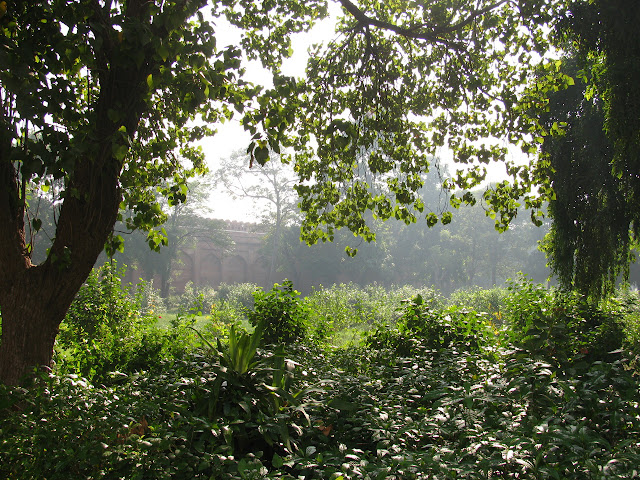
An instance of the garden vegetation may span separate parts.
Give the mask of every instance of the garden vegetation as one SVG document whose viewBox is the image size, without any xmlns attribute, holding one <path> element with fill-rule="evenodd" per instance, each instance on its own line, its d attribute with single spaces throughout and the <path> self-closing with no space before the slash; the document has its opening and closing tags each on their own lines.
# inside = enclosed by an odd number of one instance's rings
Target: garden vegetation
<svg viewBox="0 0 640 480">
<path fill-rule="evenodd" d="M 192 289 L 172 300 L 171 313 L 149 285 L 121 286 L 122 270 L 108 264 L 90 275 L 66 317 L 56 344 L 54 369 L 22 387 L 0 386 L 0 477 L 12 479 L 207 479 L 318 478 L 329 479 L 494 478 L 569 479 L 638 478 L 640 461 L 640 403 L 637 356 L 640 352 L 640 305 L 637 293 L 629 290 L 596 306 L 577 294 L 544 288 L 522 277 L 502 289 L 459 291 L 447 298 L 428 288 L 342 285 L 318 289 L 303 299 L 288 281 L 265 292 L 250 285 L 224 286 L 217 291 Z"/>
</svg>

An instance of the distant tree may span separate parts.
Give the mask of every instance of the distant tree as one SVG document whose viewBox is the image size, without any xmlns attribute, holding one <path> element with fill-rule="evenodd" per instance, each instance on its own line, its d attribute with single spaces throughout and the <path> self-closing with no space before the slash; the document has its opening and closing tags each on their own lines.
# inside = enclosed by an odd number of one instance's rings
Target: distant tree
<svg viewBox="0 0 640 480">
<path fill-rule="evenodd" d="M 355 282 L 362 285 L 378 282 L 387 282 L 394 272 L 385 266 L 386 250 L 384 236 L 380 236 L 379 241 L 368 243 L 354 237 L 352 233 L 344 230 L 337 232 L 333 242 L 320 242 L 310 245 L 300 239 L 300 224 L 286 227 L 282 245 L 282 257 L 279 269 L 301 289 L 307 292 L 311 287 L 323 285 L 328 286 L 337 283 Z M 357 256 L 350 256 L 345 251 L 347 247 L 359 249 Z M 387 226 L 379 225 L 376 230 L 380 232 Z"/>
<path fill-rule="evenodd" d="M 513 277 L 520 271 L 531 274 L 541 281 L 545 281 L 549 274 L 545 267 L 545 257 L 538 249 L 538 241 L 542 240 L 547 229 L 533 225 L 527 218 L 518 218 L 513 220 L 508 231 L 501 233 L 496 230 L 494 220 L 490 218 L 479 200 L 475 205 L 461 205 L 453 214 L 450 222 L 445 225 L 437 224 L 430 228 L 425 223 L 409 224 L 391 224 L 389 230 L 379 233 L 377 241 L 387 244 L 388 252 L 385 262 L 388 269 L 396 271 L 395 282 L 432 285 L 447 293 L 456 289 L 474 285 L 488 287 L 502 283 L 506 278 Z M 474 191 L 474 197 L 481 201 L 482 190 Z M 434 188 L 425 190 L 434 193 Z"/>
<path fill-rule="evenodd" d="M 247 199 L 252 201 L 263 224 L 271 230 L 265 238 L 269 243 L 269 261 L 267 279 L 268 284 L 273 282 L 275 273 L 282 255 L 281 248 L 285 228 L 291 225 L 300 218 L 300 212 L 297 206 L 297 195 L 293 187 L 297 181 L 292 166 L 280 162 L 279 156 L 273 155 L 268 163 L 261 165 L 257 163 L 252 164 L 249 155 L 241 151 L 237 151 L 227 158 L 221 160 L 220 165 L 213 175 L 214 181 L 235 199 Z"/>
</svg>

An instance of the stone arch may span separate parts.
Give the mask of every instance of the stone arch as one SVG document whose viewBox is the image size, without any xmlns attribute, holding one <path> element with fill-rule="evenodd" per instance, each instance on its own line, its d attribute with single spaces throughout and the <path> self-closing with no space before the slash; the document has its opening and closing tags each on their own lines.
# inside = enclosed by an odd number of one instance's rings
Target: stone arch
<svg viewBox="0 0 640 480">
<path fill-rule="evenodd" d="M 210 286 L 217 288 L 222 281 L 223 276 L 222 264 L 221 260 L 214 254 L 208 254 L 202 261 L 200 265 L 200 284 Z"/>
<path fill-rule="evenodd" d="M 248 268 L 246 260 L 242 257 L 238 255 L 236 255 L 229 258 L 226 263 L 225 274 L 225 280 L 229 283 L 246 283 L 248 280 Z"/>
</svg>

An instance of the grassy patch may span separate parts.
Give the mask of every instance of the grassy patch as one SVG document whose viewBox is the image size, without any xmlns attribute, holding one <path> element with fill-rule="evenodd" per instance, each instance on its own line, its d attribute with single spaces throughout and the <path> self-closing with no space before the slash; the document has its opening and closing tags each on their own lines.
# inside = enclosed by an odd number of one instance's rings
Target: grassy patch
<svg viewBox="0 0 640 480">
<path fill-rule="evenodd" d="M 157 319 L 155 324 L 158 328 L 165 329 L 169 329 L 173 322 L 174 324 L 180 315 L 176 313 L 162 312 L 156 316 Z M 205 315 L 192 315 L 188 318 L 194 320 L 194 327 L 199 329 L 205 327 L 211 320 L 211 316 Z"/>
</svg>

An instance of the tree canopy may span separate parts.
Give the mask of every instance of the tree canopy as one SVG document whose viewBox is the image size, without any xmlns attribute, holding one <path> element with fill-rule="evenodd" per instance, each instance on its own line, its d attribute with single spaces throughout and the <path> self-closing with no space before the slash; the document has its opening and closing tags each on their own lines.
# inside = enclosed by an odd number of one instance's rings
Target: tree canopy
<svg viewBox="0 0 640 480">
<path fill-rule="evenodd" d="M 584 52 L 602 57 L 594 88 L 605 100 L 605 128 L 617 148 L 612 170 L 635 192 L 637 132 L 633 109 L 637 87 L 634 62 L 637 34 L 632 30 L 638 9 L 630 0 L 611 2 L 629 13 L 620 29 L 605 1 L 525 0 L 456 0 L 420 1 L 334 0 L 343 8 L 336 39 L 312 51 L 305 80 L 283 76 L 280 63 L 292 52 L 291 35 L 305 30 L 327 14 L 328 0 L 203 1 L 89 0 L 2 1 L 0 12 L 0 239 L 0 304 L 3 320 L 0 350 L 0 379 L 13 383 L 32 365 L 48 365 L 59 322 L 109 237 L 109 249 L 121 248 L 121 239 L 111 233 L 122 206 L 133 212 L 127 227 L 149 230 L 148 244 L 157 248 L 164 240 L 153 228 L 167 218 L 156 198 L 158 192 L 173 206 L 186 200 L 186 179 L 204 170 L 203 154 L 193 143 L 214 131 L 215 125 L 236 115 L 253 137 L 248 149 L 251 162 L 264 163 L 273 152 L 294 163 L 304 219 L 302 234 L 307 241 L 332 240 L 336 228 L 345 227 L 369 241 L 374 238 L 367 211 L 380 219 L 395 218 L 410 223 L 423 216 L 429 225 L 448 222 L 452 214 L 431 209 L 418 195 L 430 158 L 445 146 L 462 167 L 443 182 L 453 206 L 476 201 L 469 191 L 485 179 L 487 163 L 503 162 L 511 179 L 486 192 L 483 200 L 503 230 L 521 207 L 532 209 L 532 219 L 538 223 L 544 198 L 552 198 L 552 186 L 539 170 L 510 162 L 507 144 L 533 154 L 547 131 L 533 112 L 546 109 L 549 93 L 575 83 L 549 55 L 549 38 L 571 5 L 587 13 L 567 29 Z M 29 207 L 29 195 L 55 186 L 55 230 L 46 259 L 36 266 L 32 261 L 32 241 L 42 224 Z M 262 88 L 243 79 L 245 59 L 258 59 L 273 75 L 273 87 Z M 218 22 L 224 19 L 242 30 L 240 44 L 218 48 Z"/>
<path fill-rule="evenodd" d="M 300 184 L 296 187 L 306 216 L 302 231 L 306 240 L 333 239 L 334 228 L 346 227 L 369 241 L 375 237 L 363 215 L 370 210 L 380 219 L 395 218 L 409 223 L 424 217 L 431 224 L 449 220 L 449 213 L 442 216 L 425 204 L 417 193 L 423 185 L 420 174 L 431 169 L 430 160 L 443 147 L 450 149 L 461 167 L 444 185 L 453 193 L 452 204 L 474 201 L 468 191 L 485 180 L 487 163 L 503 161 L 514 180 L 511 191 L 504 186 L 486 198 L 489 206 L 498 213 L 498 226 L 504 229 L 515 214 L 517 198 L 524 197 L 526 207 L 540 208 L 541 202 L 530 192 L 531 180 L 526 169 L 511 164 L 503 141 L 532 152 L 531 133 L 536 127 L 535 121 L 521 114 L 524 104 L 534 97 L 523 89 L 533 78 L 533 68 L 548 47 L 545 32 L 560 2 L 529 1 L 517 2 L 446 1 L 438 2 L 353 2 L 341 0 L 345 15 L 338 25 L 339 36 L 325 48 L 312 51 L 305 80 L 296 81 L 277 77 L 273 93 L 277 99 L 249 116 L 264 126 L 280 125 L 282 132 L 268 138 L 269 147 L 292 146 Z M 571 80 L 552 69 L 546 80 L 558 88 Z M 291 92 L 282 106 L 277 92 Z"/>
</svg>

